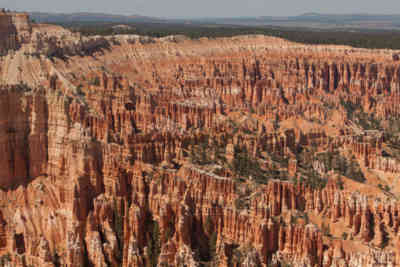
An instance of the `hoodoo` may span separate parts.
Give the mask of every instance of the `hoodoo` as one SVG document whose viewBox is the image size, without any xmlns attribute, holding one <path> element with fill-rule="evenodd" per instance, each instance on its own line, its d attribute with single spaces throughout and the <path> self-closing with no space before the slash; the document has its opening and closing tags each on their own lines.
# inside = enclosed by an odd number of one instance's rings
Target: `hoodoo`
<svg viewBox="0 0 400 267">
<path fill-rule="evenodd" d="M 28 14 L 18 13 L 5 12 L 4 10 L 0 10 L 0 54 L 2 55 L 6 54 L 10 50 L 16 50 L 20 48 L 21 44 L 28 41 L 30 37 L 31 27 Z"/>
</svg>

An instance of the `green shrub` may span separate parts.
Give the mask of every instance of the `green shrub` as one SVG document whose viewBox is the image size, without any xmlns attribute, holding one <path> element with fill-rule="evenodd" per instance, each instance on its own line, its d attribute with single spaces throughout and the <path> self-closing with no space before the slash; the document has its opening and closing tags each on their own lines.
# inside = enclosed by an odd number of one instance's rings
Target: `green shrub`
<svg viewBox="0 0 400 267">
<path fill-rule="evenodd" d="M 237 177 L 241 177 L 248 178 L 252 177 L 256 183 L 263 184 L 267 184 L 270 178 L 286 180 L 288 176 L 286 172 L 281 172 L 275 169 L 278 168 L 273 168 L 270 170 L 266 170 L 262 169 L 257 159 L 252 158 L 248 152 L 246 147 L 240 148 L 239 146 L 235 146 L 234 153 L 234 157 L 231 168 L 233 172 Z"/>
<path fill-rule="evenodd" d="M 100 86 L 100 78 L 97 76 L 93 78 L 91 82 L 92 85 L 96 86 Z"/>
<path fill-rule="evenodd" d="M 322 233 L 326 236 L 331 237 L 330 229 L 329 224 L 327 225 L 324 224 L 326 223 L 322 223 L 321 228 Z"/>
<path fill-rule="evenodd" d="M 339 176 L 336 181 L 336 184 L 340 190 L 343 190 L 344 188 L 344 183 L 341 176 Z"/>
<path fill-rule="evenodd" d="M 349 160 L 344 157 L 337 151 L 333 152 L 329 152 L 319 153 L 316 157 L 316 159 L 322 162 L 325 166 L 327 170 L 334 170 L 340 174 L 358 182 L 365 182 L 365 178 L 363 172 L 362 174 L 361 168 L 354 156 Z M 339 187 L 342 181 L 337 181 Z"/>
<path fill-rule="evenodd" d="M 215 231 L 214 230 L 209 239 L 209 250 L 210 260 L 214 258 L 216 254 L 216 250 L 217 236 L 217 232 Z"/>
<path fill-rule="evenodd" d="M 348 236 L 349 235 L 345 232 L 342 233 L 342 238 L 343 240 L 347 240 Z"/>
<path fill-rule="evenodd" d="M 121 211 L 118 211 L 117 203 L 118 202 L 114 201 L 114 227 L 119 247 L 119 252 L 117 256 L 117 259 L 121 261 L 122 259 L 122 254 L 124 243 L 123 231 L 124 221 L 124 217 L 125 207 L 124 202 L 122 202 L 121 209 Z"/>
<path fill-rule="evenodd" d="M 83 89 L 83 85 L 81 84 L 80 84 L 76 87 L 77 94 L 81 96 L 84 96 L 85 94 L 82 89 Z"/>
<path fill-rule="evenodd" d="M 237 198 L 235 201 L 235 208 L 239 210 L 241 210 L 246 208 L 246 202 L 242 199 L 241 198 Z"/>
<path fill-rule="evenodd" d="M 161 251 L 160 236 L 159 225 L 157 221 L 155 221 L 151 220 L 149 226 L 152 227 L 148 238 L 147 245 L 147 251 L 148 259 L 146 265 L 148 267 L 156 267 L 158 263 L 158 259 Z"/>
</svg>

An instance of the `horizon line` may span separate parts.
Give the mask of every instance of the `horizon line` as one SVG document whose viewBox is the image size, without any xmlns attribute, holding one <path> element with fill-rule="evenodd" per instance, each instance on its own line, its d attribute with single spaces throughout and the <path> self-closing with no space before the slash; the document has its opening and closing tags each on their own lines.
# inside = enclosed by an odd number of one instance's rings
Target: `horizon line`
<svg viewBox="0 0 400 267">
<path fill-rule="evenodd" d="M 232 16 L 174 16 L 157 16 L 142 14 L 138 14 L 132 13 L 132 14 L 113 12 L 108 13 L 101 11 L 75 11 L 71 12 L 55 11 L 40 11 L 24 10 L 20 9 L 14 10 L 3 8 L 4 9 L 10 11 L 8 12 L 26 13 L 30 14 L 35 13 L 51 14 L 62 15 L 87 14 L 88 15 L 104 15 L 113 16 L 130 17 L 134 16 L 161 19 L 228 19 L 251 18 L 261 18 L 265 17 L 278 18 L 288 18 L 292 17 L 313 16 L 311 15 L 320 16 L 354 16 L 358 15 L 369 16 L 400 16 L 400 13 L 373 13 L 365 12 L 333 13 L 311 12 L 305 12 L 295 15 L 254 15 Z"/>
</svg>

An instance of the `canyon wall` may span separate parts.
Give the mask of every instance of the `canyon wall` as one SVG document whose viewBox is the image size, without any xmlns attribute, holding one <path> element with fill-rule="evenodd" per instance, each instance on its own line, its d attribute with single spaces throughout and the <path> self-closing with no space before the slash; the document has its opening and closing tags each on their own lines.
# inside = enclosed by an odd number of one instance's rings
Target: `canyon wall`
<svg viewBox="0 0 400 267">
<path fill-rule="evenodd" d="M 28 42 L 30 37 L 31 27 L 28 15 L 19 13 L 6 13 L 0 11 L 0 54 L 4 55 L 10 50 L 15 50 L 20 48 L 21 44 Z"/>
</svg>

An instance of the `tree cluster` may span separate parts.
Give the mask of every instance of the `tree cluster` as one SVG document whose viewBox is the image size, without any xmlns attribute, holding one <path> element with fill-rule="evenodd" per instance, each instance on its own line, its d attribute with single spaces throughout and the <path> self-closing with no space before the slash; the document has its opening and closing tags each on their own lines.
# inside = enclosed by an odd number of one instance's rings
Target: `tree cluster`
<svg viewBox="0 0 400 267">
<path fill-rule="evenodd" d="M 184 35 L 195 40 L 202 37 L 214 38 L 221 37 L 230 37 L 240 35 L 258 34 L 279 37 L 287 39 L 291 41 L 309 44 L 340 45 L 347 45 L 359 48 L 386 49 L 400 49 L 400 32 L 393 30 L 356 30 L 349 31 L 343 30 L 318 30 L 303 28 L 295 28 L 285 27 L 275 28 L 266 26 L 262 27 L 248 26 L 213 25 L 195 24 L 188 25 L 177 23 L 128 23 L 126 28 L 116 28 L 117 23 L 93 22 L 72 22 L 68 23 L 61 23 L 62 26 L 67 27 L 86 36 L 93 35 L 99 35 L 106 36 L 116 34 L 132 34 L 143 35 L 153 37 L 163 37 L 171 35 Z"/>
</svg>

